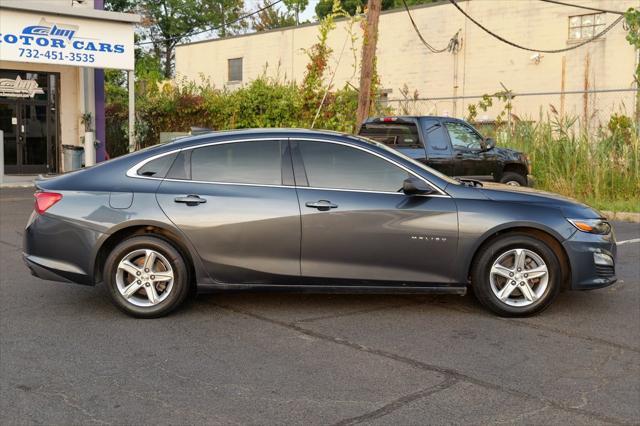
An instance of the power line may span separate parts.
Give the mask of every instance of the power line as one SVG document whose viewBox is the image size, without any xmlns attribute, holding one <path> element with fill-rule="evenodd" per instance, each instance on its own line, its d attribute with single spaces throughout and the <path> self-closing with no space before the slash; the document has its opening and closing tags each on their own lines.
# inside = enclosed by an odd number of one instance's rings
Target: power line
<svg viewBox="0 0 640 426">
<path fill-rule="evenodd" d="M 277 0 L 260 8 L 253 12 L 239 17 L 231 22 L 227 22 L 222 25 L 190 33 L 184 36 L 176 37 L 172 37 L 161 40 L 164 42 L 173 40 L 177 40 L 190 37 L 204 33 L 218 30 L 230 25 L 234 24 L 238 22 L 251 17 L 263 11 L 268 9 L 284 0 Z M 136 43 L 136 45 L 143 45 L 156 43 L 158 41 L 146 41 Z"/>
<path fill-rule="evenodd" d="M 412 25 L 417 35 L 421 41 L 431 52 L 436 53 L 442 53 L 446 51 L 453 52 L 459 47 L 459 43 L 458 38 L 459 31 L 451 38 L 447 46 L 441 49 L 437 49 L 430 45 L 424 38 L 418 28 L 412 16 L 409 8 L 405 0 L 402 0 L 405 9 L 408 15 Z"/>
<path fill-rule="evenodd" d="M 606 13 L 609 13 L 622 15 L 626 12 L 605 9 L 592 7 L 569 3 L 564 2 L 556 0 L 541 0 L 539 1 L 550 3 L 578 8 Z"/>
<path fill-rule="evenodd" d="M 484 31 L 495 38 L 513 47 L 528 51 L 543 53 L 559 53 L 571 50 L 576 49 L 601 37 L 609 31 L 625 18 L 623 14 L 610 25 L 601 32 L 582 42 L 566 48 L 549 50 L 541 49 L 536 49 L 523 46 L 510 41 L 493 32 L 485 27 L 477 21 L 466 12 L 457 4 L 456 0 L 449 0 L 464 16 Z"/>
</svg>

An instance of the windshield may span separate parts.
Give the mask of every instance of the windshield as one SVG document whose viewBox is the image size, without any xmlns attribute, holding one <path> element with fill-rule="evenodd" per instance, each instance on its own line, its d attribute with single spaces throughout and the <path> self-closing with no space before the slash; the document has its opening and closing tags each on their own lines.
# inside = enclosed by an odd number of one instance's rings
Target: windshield
<svg viewBox="0 0 640 426">
<path fill-rule="evenodd" d="M 461 182 L 430 167 L 412 158 L 407 156 L 401 152 L 369 138 L 360 135 L 358 136 L 349 136 L 361 140 L 376 146 L 385 150 L 397 156 L 399 156 L 431 174 L 451 184 L 457 185 L 461 185 Z"/>
</svg>

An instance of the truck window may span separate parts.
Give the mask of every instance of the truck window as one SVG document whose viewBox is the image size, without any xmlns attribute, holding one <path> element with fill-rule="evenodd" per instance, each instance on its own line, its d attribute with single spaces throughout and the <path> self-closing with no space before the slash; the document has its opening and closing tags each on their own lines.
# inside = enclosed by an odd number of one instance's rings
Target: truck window
<svg viewBox="0 0 640 426">
<path fill-rule="evenodd" d="M 439 120 L 433 119 L 425 119 L 422 121 L 423 129 L 423 137 L 426 142 L 427 148 L 427 153 L 428 157 L 447 157 L 451 155 L 451 146 L 444 127 Z"/>
<path fill-rule="evenodd" d="M 461 123 L 455 122 L 446 122 L 446 126 L 454 149 L 459 150 L 482 150 L 482 138 L 470 127 Z"/>
<path fill-rule="evenodd" d="M 419 138 L 417 126 L 412 123 L 396 123 L 390 122 L 388 123 L 367 123 L 361 128 L 360 135 L 377 141 L 393 148 L 423 148 Z"/>
</svg>

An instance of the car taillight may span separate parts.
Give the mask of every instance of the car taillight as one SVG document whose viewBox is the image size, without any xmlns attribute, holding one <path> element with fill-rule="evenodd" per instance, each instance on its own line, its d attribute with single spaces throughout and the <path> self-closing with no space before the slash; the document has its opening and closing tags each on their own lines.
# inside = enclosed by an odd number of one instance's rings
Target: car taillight
<svg viewBox="0 0 640 426">
<path fill-rule="evenodd" d="M 34 194 L 35 200 L 35 209 L 38 214 L 42 214 L 48 209 L 63 198 L 62 194 L 50 192 L 38 192 Z"/>
</svg>

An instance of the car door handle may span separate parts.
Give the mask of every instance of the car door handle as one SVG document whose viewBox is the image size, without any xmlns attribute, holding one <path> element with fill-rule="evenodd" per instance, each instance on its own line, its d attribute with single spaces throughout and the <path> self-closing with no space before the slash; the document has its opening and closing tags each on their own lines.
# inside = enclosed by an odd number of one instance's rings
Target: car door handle
<svg viewBox="0 0 640 426">
<path fill-rule="evenodd" d="M 457 153 L 456 152 L 455 158 L 460 159 L 464 158 L 463 157 L 463 153 L 459 153 L 461 152 Z"/>
<path fill-rule="evenodd" d="M 182 197 L 177 197 L 173 200 L 177 203 L 184 203 L 188 205 L 189 206 L 196 206 L 203 203 L 206 203 L 206 199 L 202 198 L 199 196 L 195 194 L 189 194 L 189 195 Z"/>
<path fill-rule="evenodd" d="M 339 206 L 335 204 L 334 204 L 327 200 L 318 200 L 320 201 L 312 202 L 306 202 L 306 206 L 311 208 L 315 208 L 321 211 L 327 211 L 331 209 L 336 208 Z"/>
</svg>

